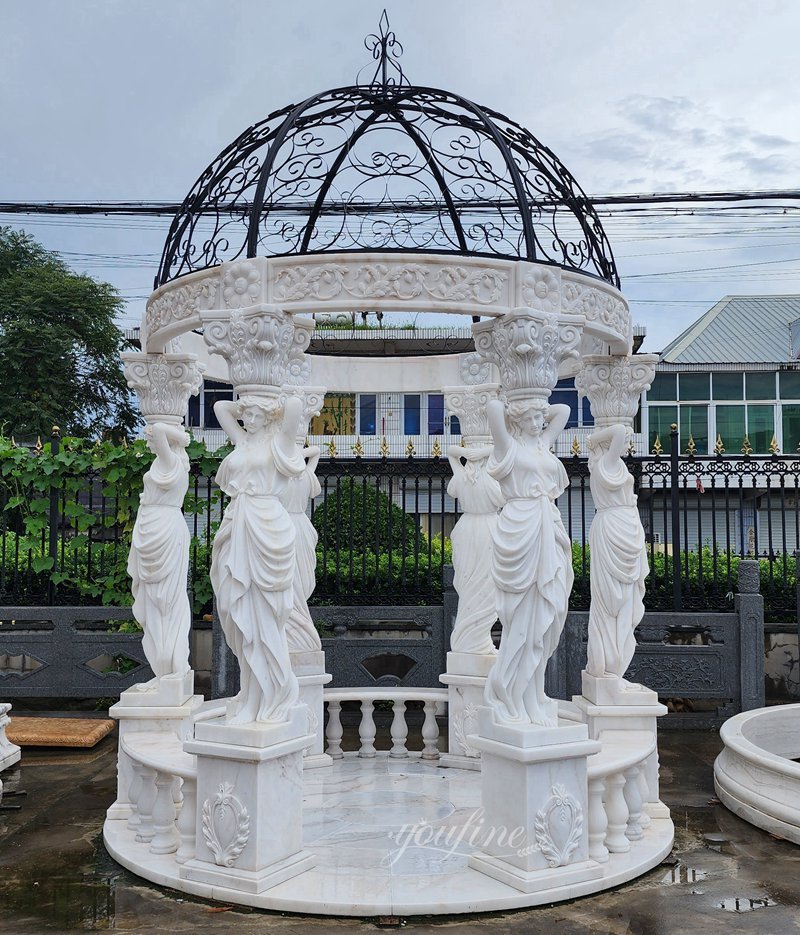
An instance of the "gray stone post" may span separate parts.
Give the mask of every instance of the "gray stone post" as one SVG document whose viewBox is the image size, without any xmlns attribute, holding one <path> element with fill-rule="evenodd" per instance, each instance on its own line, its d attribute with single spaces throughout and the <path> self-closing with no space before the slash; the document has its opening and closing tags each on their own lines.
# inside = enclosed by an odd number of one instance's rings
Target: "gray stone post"
<svg viewBox="0 0 800 935">
<path fill-rule="evenodd" d="M 740 687 L 742 711 L 763 707 L 765 703 L 764 668 L 764 600 L 760 593 L 759 564 L 757 560 L 743 560 L 739 562 L 738 575 L 738 592 L 735 597 L 735 609 L 738 617 L 740 648 Z"/>
</svg>

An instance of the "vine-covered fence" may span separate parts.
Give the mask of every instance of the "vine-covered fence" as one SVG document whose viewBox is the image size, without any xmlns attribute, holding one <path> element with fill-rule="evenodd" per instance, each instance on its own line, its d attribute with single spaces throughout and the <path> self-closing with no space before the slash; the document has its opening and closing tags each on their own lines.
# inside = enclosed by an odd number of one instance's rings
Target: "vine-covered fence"
<svg viewBox="0 0 800 935">
<path fill-rule="evenodd" d="M 645 601 L 650 611 L 731 610 L 739 560 L 747 557 L 758 558 L 768 620 L 786 622 L 796 620 L 796 555 L 800 547 L 800 456 L 719 455 L 707 457 L 679 453 L 676 433 L 669 452 L 626 459 L 635 480 L 651 568 Z M 121 445 L 54 436 L 44 444 L 22 446 L 0 437 L 0 602 L 6 605 L 86 605 L 123 606 L 130 603 L 127 557 L 143 474 L 153 459 L 143 440 Z M 428 604 L 441 602 L 444 569 L 451 561 L 449 535 L 459 515 L 458 504 L 446 492 L 451 473 L 447 458 L 392 458 L 332 457 L 325 452 L 317 470 L 322 490 L 309 509 L 318 532 L 317 587 L 311 602 L 320 605 Z M 212 597 L 208 574 L 214 533 L 225 510 L 225 498 L 212 479 L 227 448 L 210 453 L 200 441 L 190 443 L 191 483 L 183 509 L 192 535 L 189 589 L 197 617 L 210 610 Z M 558 504 L 573 543 L 574 586 L 571 609 L 587 610 L 590 596 L 589 530 L 593 513 L 587 460 L 578 452 L 563 460 L 571 482 Z"/>
</svg>

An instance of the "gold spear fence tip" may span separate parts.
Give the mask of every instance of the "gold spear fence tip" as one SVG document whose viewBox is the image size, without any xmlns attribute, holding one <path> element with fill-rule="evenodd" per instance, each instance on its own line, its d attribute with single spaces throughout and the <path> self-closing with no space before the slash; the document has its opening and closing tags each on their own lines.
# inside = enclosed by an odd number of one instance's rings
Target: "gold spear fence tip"
<svg viewBox="0 0 800 935">
<path fill-rule="evenodd" d="M 571 452 L 573 456 L 579 456 L 581 451 L 581 447 L 577 435 L 573 439 L 571 447 Z"/>
<path fill-rule="evenodd" d="M 364 453 L 364 449 L 362 444 L 360 440 L 360 436 L 358 436 L 355 444 L 352 449 L 353 453 L 356 457 L 363 457 Z"/>
<path fill-rule="evenodd" d="M 382 458 L 388 458 L 389 454 L 389 448 L 386 437 L 383 435 L 379 450 Z"/>
<path fill-rule="evenodd" d="M 37 436 L 37 441 L 35 447 L 34 445 L 34 450 L 37 455 L 41 454 L 43 450 L 43 445 L 40 436 Z"/>
<path fill-rule="evenodd" d="M 442 450 L 438 439 L 439 438 L 435 439 L 431 450 L 431 454 L 433 458 L 440 458 L 442 454 Z"/>
<path fill-rule="evenodd" d="M 741 451 L 743 455 L 748 456 L 753 453 L 752 447 L 749 441 L 749 436 L 745 435 Z"/>
<path fill-rule="evenodd" d="M 718 434 L 714 448 L 714 452 L 716 455 L 720 455 L 724 454 L 726 450 L 724 446 L 723 441 L 720 434 Z"/>
<path fill-rule="evenodd" d="M 634 456 L 636 451 L 635 446 L 632 440 L 628 442 L 627 451 L 628 456 Z"/>
<path fill-rule="evenodd" d="M 415 449 L 412 441 L 409 439 L 408 443 L 406 447 L 406 456 L 410 458 L 414 457 L 415 453 Z"/>
<path fill-rule="evenodd" d="M 655 440 L 651 453 L 657 457 L 659 457 L 663 452 L 663 447 L 661 443 L 659 435 L 657 433 Z"/>
<path fill-rule="evenodd" d="M 773 435 L 769 446 L 769 450 L 770 454 L 775 455 L 779 454 L 780 452 L 779 446 L 775 435 Z"/>
<path fill-rule="evenodd" d="M 697 451 L 697 447 L 692 435 L 688 438 L 686 453 L 691 456 L 695 455 Z"/>
<path fill-rule="evenodd" d="M 337 455 L 337 450 L 334 438 L 332 438 L 327 446 L 329 455 L 333 460 Z"/>
</svg>

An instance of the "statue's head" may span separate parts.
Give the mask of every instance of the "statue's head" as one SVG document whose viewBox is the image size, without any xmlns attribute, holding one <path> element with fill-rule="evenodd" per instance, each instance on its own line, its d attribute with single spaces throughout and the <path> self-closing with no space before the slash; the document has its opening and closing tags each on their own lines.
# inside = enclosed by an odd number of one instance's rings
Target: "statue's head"
<svg viewBox="0 0 800 935">
<path fill-rule="evenodd" d="M 528 396 L 523 398 L 512 399 L 508 402 L 507 411 L 512 433 L 516 436 L 525 436 L 537 438 L 542 434 L 546 421 L 546 414 L 549 408 L 549 403 L 546 398 L 539 396 Z"/>
<path fill-rule="evenodd" d="M 282 415 L 282 407 L 278 398 L 274 396 L 247 394 L 240 397 L 237 402 L 237 414 L 248 433 L 254 434 L 273 428 Z"/>
</svg>

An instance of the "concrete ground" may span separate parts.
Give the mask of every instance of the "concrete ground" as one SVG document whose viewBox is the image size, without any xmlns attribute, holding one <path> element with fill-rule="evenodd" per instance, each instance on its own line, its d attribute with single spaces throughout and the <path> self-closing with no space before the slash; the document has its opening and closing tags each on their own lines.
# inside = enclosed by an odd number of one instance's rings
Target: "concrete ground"
<svg viewBox="0 0 800 935">
<path fill-rule="evenodd" d="M 101 831 L 105 810 L 115 797 L 115 733 L 90 752 L 24 750 L 21 765 L 2 774 L 6 790 L 26 789 L 25 798 L 6 798 L 3 804 L 20 803 L 20 811 L 0 811 L 0 932 L 4 935 L 95 930 L 165 933 L 305 933 L 402 927 L 408 932 L 432 932 L 457 927 L 461 934 L 527 932 L 561 935 L 652 935 L 753 932 L 774 934 L 800 932 L 800 848 L 761 832 L 732 815 L 713 798 L 712 764 L 721 746 L 716 733 L 664 732 L 660 736 L 663 799 L 671 807 L 676 829 L 675 849 L 668 861 L 640 879 L 607 893 L 540 909 L 477 916 L 355 920 L 271 914 L 213 904 L 151 885 L 117 866 L 103 850 Z"/>
</svg>

